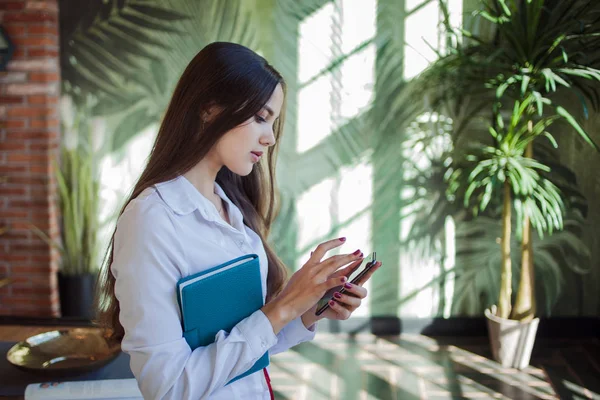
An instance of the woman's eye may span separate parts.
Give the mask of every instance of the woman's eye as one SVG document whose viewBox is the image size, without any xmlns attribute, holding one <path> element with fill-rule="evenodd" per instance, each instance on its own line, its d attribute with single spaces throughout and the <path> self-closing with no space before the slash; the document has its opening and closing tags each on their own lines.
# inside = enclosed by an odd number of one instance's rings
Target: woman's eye
<svg viewBox="0 0 600 400">
<path fill-rule="evenodd" d="M 258 115 L 256 115 L 255 118 L 257 122 L 262 123 L 267 122 L 265 121 L 267 120 L 262 117 Z"/>
</svg>

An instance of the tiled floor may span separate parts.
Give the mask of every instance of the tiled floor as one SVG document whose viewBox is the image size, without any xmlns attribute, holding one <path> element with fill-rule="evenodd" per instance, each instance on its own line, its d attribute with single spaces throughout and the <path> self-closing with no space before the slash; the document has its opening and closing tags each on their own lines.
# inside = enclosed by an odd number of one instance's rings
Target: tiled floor
<svg viewBox="0 0 600 400">
<path fill-rule="evenodd" d="M 504 368 L 491 360 L 487 338 L 433 338 L 422 336 L 380 337 L 364 334 L 354 336 L 326 334 L 319 333 L 313 342 L 304 343 L 285 353 L 272 357 L 271 376 L 277 399 L 302 400 L 337 399 L 349 400 L 426 399 L 434 400 L 449 399 L 600 399 L 600 340 L 538 340 L 534 349 L 531 367 L 522 371 Z"/>
</svg>

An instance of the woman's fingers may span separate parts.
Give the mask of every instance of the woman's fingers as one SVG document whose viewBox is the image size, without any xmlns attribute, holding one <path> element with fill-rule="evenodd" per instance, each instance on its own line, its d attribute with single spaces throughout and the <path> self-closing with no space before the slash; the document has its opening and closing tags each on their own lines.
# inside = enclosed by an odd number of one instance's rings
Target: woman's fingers
<svg viewBox="0 0 600 400">
<path fill-rule="evenodd" d="M 336 292 L 333 296 L 333 299 L 339 303 L 348 307 L 352 310 L 354 310 L 360 306 L 361 304 L 361 298 L 353 296 L 354 295 L 349 295 L 345 293 Z"/>
<path fill-rule="evenodd" d="M 364 255 L 358 250 L 351 254 L 335 255 L 320 263 L 318 267 L 319 269 L 318 274 L 324 276 L 328 277 L 332 275 L 341 267 L 350 263 L 363 259 Z"/>
<path fill-rule="evenodd" d="M 351 311 L 339 303 L 333 300 L 329 300 L 329 307 L 337 314 L 337 318 L 335 319 L 344 320 L 348 319 L 351 315 Z"/>
<path fill-rule="evenodd" d="M 369 279 L 373 274 L 373 273 L 381 267 L 382 263 L 381 261 L 377 261 L 375 266 L 370 269 L 361 279 L 357 284 L 362 286 L 363 284 L 369 280 Z"/>
<path fill-rule="evenodd" d="M 324 242 L 318 245 L 316 249 L 313 251 L 309 260 L 313 264 L 318 264 L 322 259 L 325 256 L 326 252 L 330 250 L 340 246 L 345 242 L 346 238 L 338 238 Z"/>
<path fill-rule="evenodd" d="M 331 276 L 333 277 L 337 277 L 344 276 L 348 277 L 358 269 L 364 260 L 364 258 L 362 258 L 352 263 L 348 266 L 336 272 Z"/>
<path fill-rule="evenodd" d="M 354 284 L 347 282 L 344 286 L 344 290 L 346 294 L 347 292 L 350 296 L 354 296 L 360 299 L 362 299 L 366 298 L 367 294 L 367 289 L 359 285 Z"/>
</svg>

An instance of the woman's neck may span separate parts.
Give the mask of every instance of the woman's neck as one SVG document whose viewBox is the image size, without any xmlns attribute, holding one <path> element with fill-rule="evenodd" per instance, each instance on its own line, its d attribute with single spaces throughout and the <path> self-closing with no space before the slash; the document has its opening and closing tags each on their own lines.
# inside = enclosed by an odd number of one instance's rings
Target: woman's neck
<svg viewBox="0 0 600 400">
<path fill-rule="evenodd" d="M 214 201 L 215 196 L 214 193 L 214 187 L 217 174 L 222 166 L 206 157 L 189 171 L 183 174 L 201 194 L 209 200 Z"/>
</svg>

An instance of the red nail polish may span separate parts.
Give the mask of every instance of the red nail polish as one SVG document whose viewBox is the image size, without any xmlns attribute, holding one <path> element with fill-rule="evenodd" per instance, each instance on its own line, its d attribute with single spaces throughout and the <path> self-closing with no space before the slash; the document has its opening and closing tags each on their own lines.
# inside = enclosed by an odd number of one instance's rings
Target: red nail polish
<svg viewBox="0 0 600 400">
<path fill-rule="evenodd" d="M 353 254 L 354 255 L 358 255 L 362 252 L 360 250 L 356 250 Z"/>
<path fill-rule="evenodd" d="M 330 306 L 334 306 L 335 305 L 335 301 L 333 300 L 332 299 L 329 303 Z"/>
<path fill-rule="evenodd" d="M 343 286 L 349 289 L 352 288 L 352 284 L 351 283 L 347 283 Z"/>
<path fill-rule="evenodd" d="M 335 292 L 334 295 L 334 297 L 339 299 L 340 298 L 342 297 L 340 293 L 339 292 Z"/>
<path fill-rule="evenodd" d="M 346 241 L 346 238 L 344 237 L 342 237 L 338 239 L 339 241 L 344 242 Z"/>
<path fill-rule="evenodd" d="M 342 283 L 346 282 L 348 278 L 346 276 L 342 276 L 341 279 Z"/>
</svg>

